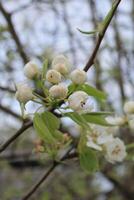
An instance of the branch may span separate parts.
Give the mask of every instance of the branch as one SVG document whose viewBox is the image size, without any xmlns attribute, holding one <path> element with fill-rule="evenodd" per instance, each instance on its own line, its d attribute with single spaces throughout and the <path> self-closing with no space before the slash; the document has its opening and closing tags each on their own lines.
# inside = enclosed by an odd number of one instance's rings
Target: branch
<svg viewBox="0 0 134 200">
<path fill-rule="evenodd" d="M 0 1 L 0 10 L 2 13 L 8 25 L 9 29 L 10 32 L 15 42 L 18 49 L 18 51 L 24 63 L 28 62 L 28 58 L 23 48 L 23 45 L 22 45 L 19 37 L 18 36 L 13 24 L 12 19 L 12 15 L 6 11 L 2 4 L 1 3 Z"/>
<path fill-rule="evenodd" d="M 69 159 L 77 157 L 77 154 L 76 153 L 72 154 L 70 154 L 70 153 L 74 147 L 71 147 L 66 153 L 60 160 L 61 161 L 57 162 L 55 161 L 51 167 L 49 169 L 42 177 L 28 192 L 21 200 L 26 200 L 30 198 L 36 191 L 40 186 L 47 178 L 59 164 L 63 161 L 67 159 Z"/>
<path fill-rule="evenodd" d="M 85 71 L 87 72 L 89 69 L 94 63 L 94 61 L 95 59 L 100 46 L 105 34 L 108 27 L 115 13 L 118 6 L 121 1 L 122 0 L 117 0 L 113 5 L 113 9 L 111 14 L 109 18 L 103 27 L 101 31 L 102 32 L 98 34 L 98 36 L 95 47 L 94 48 L 93 52 L 86 65 L 84 68 L 84 72 Z"/>
<path fill-rule="evenodd" d="M 0 90 L 9 92 L 10 93 L 14 94 L 15 92 L 15 90 L 11 89 L 12 88 L 0 86 Z"/>
<path fill-rule="evenodd" d="M 4 112 L 9 114 L 10 115 L 11 115 L 19 120 L 23 121 L 22 120 L 22 117 L 18 114 L 6 107 L 0 104 L 0 110 L 2 110 Z"/>
<path fill-rule="evenodd" d="M 27 122 L 25 122 L 19 130 L 12 136 L 1 146 L 0 147 L 0 154 L 2 152 L 15 140 L 26 130 L 33 125 L 33 122 L 29 121 Z"/>
</svg>

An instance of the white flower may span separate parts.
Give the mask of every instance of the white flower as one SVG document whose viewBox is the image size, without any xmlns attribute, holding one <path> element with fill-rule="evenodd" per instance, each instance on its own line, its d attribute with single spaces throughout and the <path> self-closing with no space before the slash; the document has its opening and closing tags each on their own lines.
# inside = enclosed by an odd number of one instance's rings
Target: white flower
<svg viewBox="0 0 134 200">
<path fill-rule="evenodd" d="M 102 145 L 112 140 L 113 139 L 113 135 L 106 133 L 104 128 L 98 125 L 92 125 L 90 126 L 91 130 L 89 131 L 89 135 L 87 136 L 88 140 L 87 142 L 87 146 L 95 149 L 100 151 L 103 150 L 103 146 Z"/>
<path fill-rule="evenodd" d="M 61 75 L 58 71 L 54 70 L 49 70 L 46 74 L 46 80 L 49 82 L 54 84 L 58 84 L 61 80 Z"/>
<path fill-rule="evenodd" d="M 34 99 L 35 97 L 32 93 L 32 89 L 30 87 L 23 83 L 21 83 L 17 85 L 17 90 L 15 96 L 17 100 L 21 103 L 25 103 L 24 104 L 28 102 L 30 100 Z"/>
<path fill-rule="evenodd" d="M 99 145 L 101 145 L 111 141 L 113 139 L 113 135 L 106 133 L 108 134 L 103 134 L 102 132 L 102 134 L 98 136 L 97 140 L 96 140 Z"/>
<path fill-rule="evenodd" d="M 125 116 L 119 117 L 108 116 L 108 117 L 105 118 L 105 119 L 109 124 L 114 125 L 120 126 L 125 124 L 126 123 L 126 119 Z"/>
<path fill-rule="evenodd" d="M 114 139 L 110 141 L 106 143 L 105 142 L 104 148 L 105 146 L 106 153 L 105 158 L 106 158 L 108 162 L 113 163 L 117 162 L 115 161 L 119 162 L 123 161 L 123 160 L 126 156 L 126 149 L 124 144 L 123 141 L 118 138 L 112 138 Z"/>
<path fill-rule="evenodd" d="M 27 63 L 24 67 L 24 73 L 26 77 L 30 79 L 34 79 L 39 73 L 39 71 L 37 65 L 33 62 L 31 61 Z"/>
<path fill-rule="evenodd" d="M 78 84 L 83 84 L 86 80 L 86 72 L 84 70 L 76 69 L 75 70 L 71 72 L 70 77 L 73 83 Z"/>
<path fill-rule="evenodd" d="M 94 149 L 97 150 L 101 151 L 102 149 L 102 147 L 93 141 L 92 137 L 90 136 L 86 137 L 88 138 L 86 145 L 89 147 Z"/>
<path fill-rule="evenodd" d="M 65 99 L 67 97 L 68 89 L 65 85 L 61 84 L 57 84 L 59 85 L 55 85 L 50 88 L 49 91 L 50 96 L 57 99 Z"/>
<path fill-rule="evenodd" d="M 129 101 L 125 103 L 124 106 L 124 112 L 129 114 L 133 114 L 134 112 L 134 101 Z"/>
<path fill-rule="evenodd" d="M 117 126 L 107 127 L 99 125 L 94 124 L 90 124 L 91 129 L 92 127 L 92 132 L 95 133 L 93 134 L 97 136 L 95 137 L 97 137 L 103 134 L 104 135 L 114 135 L 118 133 L 119 129 L 119 127 Z"/>
<path fill-rule="evenodd" d="M 88 98 L 88 94 L 82 91 L 77 91 L 75 92 L 71 95 L 70 95 L 68 99 L 69 107 L 75 111 L 79 111 L 83 109 L 83 107 L 85 104 Z"/>
<path fill-rule="evenodd" d="M 67 58 L 63 55 L 59 55 L 55 57 L 52 62 L 52 67 L 53 69 L 58 71 L 59 72 L 63 75 L 65 75 L 69 73 L 70 69 L 70 64 Z"/>
</svg>

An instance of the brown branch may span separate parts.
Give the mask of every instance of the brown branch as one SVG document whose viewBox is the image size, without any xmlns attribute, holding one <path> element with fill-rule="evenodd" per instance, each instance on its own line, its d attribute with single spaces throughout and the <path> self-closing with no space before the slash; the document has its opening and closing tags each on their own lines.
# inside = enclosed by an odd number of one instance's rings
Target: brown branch
<svg viewBox="0 0 134 200">
<path fill-rule="evenodd" d="M 12 15 L 6 11 L 1 2 L 0 3 L 0 10 L 4 17 L 8 25 L 9 29 L 9 30 L 15 42 L 19 53 L 24 63 L 28 62 L 28 58 L 23 48 L 23 45 L 21 43 L 19 36 L 18 36 L 13 24 L 12 19 Z"/>
<path fill-rule="evenodd" d="M 115 4 L 112 14 L 107 22 L 101 31 L 102 32 L 98 34 L 98 38 L 97 39 L 96 44 L 93 51 L 91 56 L 88 61 L 85 67 L 84 66 L 84 71 L 85 71 L 87 72 L 92 65 L 93 65 L 98 51 L 100 47 L 101 43 L 103 39 L 107 29 L 115 13 L 118 6 L 121 1 L 122 0 L 116 0 L 114 6 Z"/>
<path fill-rule="evenodd" d="M 33 125 L 33 122 L 29 121 L 28 121 L 26 122 L 25 122 L 19 130 L 12 136 L 2 145 L 0 147 L 0 154 L 2 152 L 15 140 L 26 130 Z"/>
<path fill-rule="evenodd" d="M 51 166 L 47 172 L 45 172 L 45 173 L 41 178 L 28 192 L 21 200 L 26 200 L 30 198 L 36 191 L 40 186 L 47 178 L 60 163 L 61 165 L 61 162 L 67 159 L 69 159 L 77 157 L 77 154 L 76 153 L 69 155 L 72 150 L 74 147 L 71 147 L 66 153 L 60 160 L 59 162 L 54 162 L 52 166 Z"/>
<path fill-rule="evenodd" d="M 101 76 L 101 64 L 98 57 L 97 59 L 96 57 L 95 62 L 95 83 L 96 87 L 100 90 L 104 90 L 102 89 Z M 97 22 L 96 18 L 97 18 L 96 14 L 97 12 L 96 5 L 94 0 L 87 0 L 87 1 L 89 8 L 89 13 L 91 13 L 91 19 L 93 27 L 94 31 L 95 30 L 97 26 Z M 93 38 L 93 43 L 97 42 L 96 41 L 96 39 L 94 36 Z"/>
<path fill-rule="evenodd" d="M 12 88 L 0 86 L 0 90 L 2 91 L 6 91 L 13 94 L 15 93 L 15 90 L 11 89 Z"/>
<path fill-rule="evenodd" d="M 16 118 L 17 119 L 22 121 L 22 117 L 18 114 L 10 109 L 0 104 L 0 110 L 1 110 L 6 113 Z"/>
</svg>

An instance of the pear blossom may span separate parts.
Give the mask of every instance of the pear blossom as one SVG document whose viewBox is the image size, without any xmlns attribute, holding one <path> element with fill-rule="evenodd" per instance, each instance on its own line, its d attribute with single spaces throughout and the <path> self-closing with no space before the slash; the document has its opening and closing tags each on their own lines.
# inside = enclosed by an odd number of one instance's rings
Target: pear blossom
<svg viewBox="0 0 134 200">
<path fill-rule="evenodd" d="M 46 80 L 49 82 L 54 84 L 58 84 L 61 80 L 61 75 L 58 71 L 54 70 L 49 70 L 46 74 Z"/>
<path fill-rule="evenodd" d="M 109 134 L 104 131 L 102 130 L 104 129 L 101 129 L 99 130 L 97 125 L 92 125 L 91 126 L 91 131 L 89 131 L 89 135 L 87 135 L 87 140 L 88 138 L 87 142 L 87 146 L 95 149 L 100 151 L 103 150 L 103 144 L 104 144 L 112 140 L 113 139 L 113 135 L 111 134 Z M 99 127 L 101 127 L 100 125 Z M 97 129 L 96 127 L 97 126 Z"/>
<path fill-rule="evenodd" d="M 102 135 L 98 136 L 97 140 L 96 140 L 99 145 L 101 145 L 111 141 L 113 139 L 113 135 L 109 134 L 100 134 Z"/>
<path fill-rule="evenodd" d="M 99 151 L 102 151 L 102 147 L 93 141 L 93 138 L 90 136 L 87 137 L 87 141 L 86 145 L 89 147 Z"/>
<path fill-rule="evenodd" d="M 79 111 L 82 110 L 88 98 L 88 94 L 82 91 L 77 91 L 75 92 L 69 96 L 68 100 L 69 106 L 69 107 L 75 111 Z"/>
<path fill-rule="evenodd" d="M 86 72 L 84 70 L 76 69 L 75 70 L 71 72 L 70 77 L 73 83 L 78 84 L 83 84 L 86 80 L 87 76 L 86 78 Z"/>
<path fill-rule="evenodd" d="M 39 73 L 38 66 L 32 61 L 28 62 L 24 67 L 24 73 L 26 77 L 30 79 L 34 79 L 36 76 L 37 78 L 37 76 Z"/>
<path fill-rule="evenodd" d="M 17 90 L 15 96 L 17 100 L 21 103 L 22 103 L 26 104 L 29 100 L 33 100 L 35 97 L 32 92 L 32 88 L 31 88 L 27 85 L 25 83 L 21 83 L 17 85 Z"/>
<path fill-rule="evenodd" d="M 124 112 L 128 114 L 133 114 L 134 112 L 134 101 L 127 101 L 124 105 Z"/>
<path fill-rule="evenodd" d="M 67 85 L 64 85 L 60 83 L 60 84 L 52 86 L 49 90 L 49 93 L 51 97 L 58 99 L 65 99 L 67 97 L 68 89 L 66 86 Z"/>
<path fill-rule="evenodd" d="M 112 140 L 106 143 L 105 143 L 104 147 L 105 147 L 106 154 L 105 155 L 106 160 L 111 163 L 119 162 L 123 161 L 123 160 L 126 156 L 126 149 L 124 144 L 123 141 L 118 138 L 113 138 Z"/>
<path fill-rule="evenodd" d="M 125 116 L 120 117 L 116 116 L 115 117 L 111 116 L 109 116 L 105 118 L 108 123 L 112 125 L 115 125 L 120 126 L 125 124 L 126 123 L 126 119 Z"/>
<path fill-rule="evenodd" d="M 52 68 L 57 71 L 61 73 L 63 75 L 65 75 L 69 73 L 70 69 L 70 64 L 67 58 L 63 55 L 59 55 L 55 57 L 52 62 Z"/>
</svg>

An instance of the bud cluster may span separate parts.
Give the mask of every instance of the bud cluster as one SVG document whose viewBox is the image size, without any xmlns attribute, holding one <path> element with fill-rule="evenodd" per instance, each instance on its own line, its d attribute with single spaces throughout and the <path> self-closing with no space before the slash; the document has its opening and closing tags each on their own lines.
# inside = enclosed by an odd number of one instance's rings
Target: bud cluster
<svg viewBox="0 0 134 200">
<path fill-rule="evenodd" d="M 28 62 L 24 67 L 24 75 L 29 79 L 34 81 L 35 83 L 39 81 L 43 82 L 43 91 L 48 90 L 47 94 L 48 96 L 47 97 L 45 93 L 43 97 L 53 101 L 62 100 L 64 100 L 68 102 L 68 106 L 73 110 L 77 112 L 84 113 L 89 112 L 94 109 L 93 101 L 89 101 L 88 102 L 89 98 L 88 94 L 83 91 L 75 91 L 69 95 L 69 91 L 67 86 L 65 82 L 70 80 L 74 85 L 81 85 L 85 83 L 86 79 L 86 72 L 82 70 L 78 69 L 72 70 L 71 72 L 71 65 L 67 58 L 63 55 L 58 55 L 53 59 L 49 69 L 47 71 L 45 75 L 45 79 L 42 79 L 42 72 L 37 65 L 37 64 L 32 61 Z M 19 84 L 19 88 L 17 85 L 16 97 L 18 101 L 25 104 L 29 101 L 35 99 L 35 97 L 32 93 L 33 89 L 31 88 L 27 85 L 22 83 L 23 84 Z M 49 87 L 47 88 L 45 84 L 45 83 L 49 83 Z"/>
</svg>

